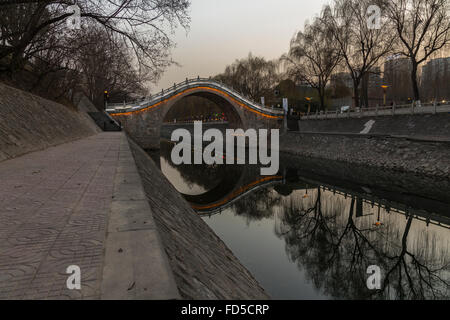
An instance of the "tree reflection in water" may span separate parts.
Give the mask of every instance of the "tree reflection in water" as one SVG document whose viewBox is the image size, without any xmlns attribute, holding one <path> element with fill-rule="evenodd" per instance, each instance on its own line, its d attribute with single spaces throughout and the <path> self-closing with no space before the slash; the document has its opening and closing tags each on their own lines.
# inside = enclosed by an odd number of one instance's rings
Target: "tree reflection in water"
<svg viewBox="0 0 450 320">
<path fill-rule="evenodd" d="M 266 218 L 271 218 L 273 215 L 273 207 L 280 204 L 281 197 L 273 197 L 273 192 L 268 188 L 263 188 L 254 191 L 251 195 L 240 200 L 233 204 L 233 211 L 238 215 L 245 217 L 247 225 L 251 222 L 260 220 Z"/>
<path fill-rule="evenodd" d="M 399 209 L 395 212 L 372 203 L 368 203 L 361 199 L 364 195 L 344 195 L 327 190 L 319 186 L 310 187 L 297 176 L 297 170 L 287 170 L 285 175 L 287 183 L 255 190 L 234 202 L 230 208 L 234 214 L 245 218 L 246 224 L 265 219 L 273 219 L 275 226 L 274 231 L 277 237 L 284 240 L 286 253 L 289 257 L 323 295 L 341 299 L 450 299 L 450 230 L 443 226 L 429 225 L 413 217 L 406 208 Z M 180 173 L 184 184 L 197 184 L 208 190 L 228 177 L 241 175 L 240 168 L 229 167 L 203 166 L 181 166 L 175 167 Z M 368 277 L 367 268 L 372 265 L 378 265 L 382 271 L 381 290 L 368 290 L 366 283 Z M 248 181 L 258 180 L 257 176 Z"/>
<path fill-rule="evenodd" d="M 308 276 L 315 286 L 327 294 L 339 299 L 449 299 L 449 272 L 450 258 L 448 244 L 445 240 L 441 242 L 436 233 L 426 228 L 421 222 L 412 227 L 416 222 L 412 216 L 403 216 L 398 213 L 382 213 L 385 224 L 375 223 L 372 215 L 355 218 L 355 207 L 357 200 L 353 197 L 346 199 L 317 187 L 313 195 L 306 198 L 297 196 L 284 201 L 284 209 L 277 213 L 281 216 L 276 226 L 276 234 L 285 240 L 287 253 L 292 261 L 296 262 L 300 269 L 305 269 Z M 380 290 L 370 291 L 365 284 L 368 277 L 366 271 L 369 265 L 378 265 L 382 271 L 382 286 Z"/>
</svg>

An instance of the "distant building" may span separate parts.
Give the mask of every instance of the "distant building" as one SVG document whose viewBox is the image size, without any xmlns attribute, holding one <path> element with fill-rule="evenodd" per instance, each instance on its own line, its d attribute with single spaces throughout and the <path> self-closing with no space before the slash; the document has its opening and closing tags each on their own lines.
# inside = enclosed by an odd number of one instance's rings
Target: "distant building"
<svg viewBox="0 0 450 320">
<path fill-rule="evenodd" d="M 331 75 L 330 83 L 331 87 L 335 88 L 336 87 L 340 85 L 342 85 L 349 89 L 353 89 L 353 81 L 350 73 L 344 72 L 340 72 Z"/>
<path fill-rule="evenodd" d="M 389 86 L 387 90 L 387 101 L 399 103 L 406 103 L 411 100 L 413 96 L 411 76 L 412 65 L 408 58 L 402 58 L 395 56 L 387 58 L 384 64 L 384 71 L 383 84 Z"/>
<path fill-rule="evenodd" d="M 369 107 L 374 107 L 378 104 L 382 104 L 383 96 L 383 92 L 381 86 L 383 83 L 381 76 L 381 71 L 379 67 L 374 67 L 363 79 L 361 85 L 362 92 L 361 95 L 361 105 Z M 367 92 L 367 96 L 365 97 L 365 93 L 363 92 Z M 367 91 L 363 90 L 367 87 Z"/>
<path fill-rule="evenodd" d="M 289 79 L 283 80 L 265 95 L 265 102 L 266 106 L 282 106 L 282 98 L 288 98 L 289 106 L 297 112 L 305 112 L 307 109 L 307 105 L 305 97 L 317 97 L 317 90 L 313 88 L 309 85 L 307 83 L 295 82 Z M 317 107 L 316 104 L 318 104 L 318 99 L 313 99 L 312 105 L 314 105 L 313 110 Z"/>
<path fill-rule="evenodd" d="M 439 58 L 433 59 L 423 66 L 422 72 L 421 83 L 422 94 L 423 98 L 429 101 L 438 100 L 436 101 L 446 100 L 450 100 L 450 57 L 443 58 Z"/>
<path fill-rule="evenodd" d="M 355 101 L 354 97 L 353 80 L 350 73 L 342 72 L 331 75 L 330 84 L 332 99 L 332 107 L 340 109 L 343 106 L 349 106 L 354 107 Z M 360 94 L 360 105 L 366 107 L 373 107 L 380 103 L 382 99 L 382 93 L 381 89 L 382 81 L 380 68 L 374 68 L 363 77 L 359 86 Z"/>
</svg>

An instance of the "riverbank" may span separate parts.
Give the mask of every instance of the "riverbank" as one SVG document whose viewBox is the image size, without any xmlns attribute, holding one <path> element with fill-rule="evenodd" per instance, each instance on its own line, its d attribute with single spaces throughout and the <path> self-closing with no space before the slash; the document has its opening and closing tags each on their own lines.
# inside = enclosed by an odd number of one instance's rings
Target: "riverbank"
<svg viewBox="0 0 450 320">
<path fill-rule="evenodd" d="M 401 172 L 409 172 L 429 176 L 444 178 L 450 178 L 450 141 L 429 141 L 421 139 L 413 139 L 406 137 L 397 137 L 382 135 L 344 134 L 314 133 L 304 133 L 292 131 L 280 136 L 280 151 L 299 156 L 331 160 L 357 164 L 373 167 L 390 169 Z"/>
<path fill-rule="evenodd" d="M 71 108 L 0 83 L 0 105 L 3 115 L 0 119 L 0 179 L 3 183 L 0 189 L 0 223 L 0 236 L 5 242 L 0 257 L 0 298 L 7 299 L 266 299 L 269 297 L 233 254 L 168 182 L 145 152 L 131 142 L 133 156 L 125 133 L 103 133 L 86 113 L 94 110 L 88 100 L 78 99 Z M 66 286 L 67 277 L 66 270 L 69 265 L 79 266 L 81 273 L 81 290 L 71 290 Z M 136 167 L 137 163 L 140 168 L 140 175 Z"/>
</svg>

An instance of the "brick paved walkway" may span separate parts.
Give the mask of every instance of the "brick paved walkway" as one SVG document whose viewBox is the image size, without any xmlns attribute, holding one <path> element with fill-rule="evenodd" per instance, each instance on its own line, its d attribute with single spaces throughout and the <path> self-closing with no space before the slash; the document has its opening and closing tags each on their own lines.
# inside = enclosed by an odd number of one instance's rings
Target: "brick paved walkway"
<svg viewBox="0 0 450 320">
<path fill-rule="evenodd" d="M 26 155 L 0 163 L 0 299 L 93 299 L 100 298 L 101 282 L 104 254 L 104 246 L 108 220 L 113 194 L 115 173 L 119 162 L 120 139 L 126 139 L 122 133 L 101 133 L 91 137 Z M 82 271 L 82 291 L 69 290 L 65 287 L 68 276 L 65 269 L 70 265 L 78 265 Z"/>
<path fill-rule="evenodd" d="M 67 298 L 99 298 L 105 236 L 109 211 L 112 199 L 115 172 L 117 167 L 121 133 L 102 133 L 91 137 L 54 147 L 0 163 L 0 298 L 24 299 Z M 82 268 L 83 285 L 81 291 L 66 289 L 66 267 L 74 264 Z"/>
</svg>

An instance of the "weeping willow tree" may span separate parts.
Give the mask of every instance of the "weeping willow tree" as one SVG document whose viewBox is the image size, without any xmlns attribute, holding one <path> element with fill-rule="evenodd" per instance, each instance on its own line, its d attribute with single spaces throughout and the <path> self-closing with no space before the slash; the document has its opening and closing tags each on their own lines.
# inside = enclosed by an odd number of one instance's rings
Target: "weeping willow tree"
<svg viewBox="0 0 450 320">
<path fill-rule="evenodd" d="M 331 12 L 329 7 L 325 7 L 320 17 L 314 19 L 312 23 L 306 23 L 303 31 L 298 32 L 291 40 L 290 49 L 289 53 L 281 58 L 286 66 L 288 76 L 297 83 L 307 84 L 316 90 L 320 101 L 320 108 L 325 110 L 325 90 L 328 83 L 333 72 L 341 60 L 340 50 L 333 40 L 333 36 L 329 20 L 331 16 Z"/>
<path fill-rule="evenodd" d="M 392 52 L 393 45 L 395 40 L 395 33 L 389 31 L 390 26 L 389 22 L 385 17 L 384 2 L 380 0 L 336 0 L 333 9 L 328 10 L 327 19 L 332 35 L 332 41 L 338 46 L 342 59 L 342 63 L 341 68 L 350 74 L 353 83 L 354 107 L 361 107 L 360 88 L 364 80 L 370 73 L 375 72 L 375 68 L 380 64 L 382 59 Z M 381 10 L 381 15 L 379 21 L 379 25 L 375 26 L 369 23 L 368 9 L 373 5 L 377 5 Z M 363 103 L 368 107 L 368 100 Z M 362 96 L 367 97 L 366 92 Z M 367 90 L 366 86 L 363 90 Z"/>
<path fill-rule="evenodd" d="M 278 82 L 279 80 L 278 61 L 267 61 L 266 58 L 254 56 L 250 52 L 247 58 L 237 60 L 232 64 L 226 67 L 225 71 L 215 77 L 217 80 L 221 81 L 255 101 L 259 101 L 259 99 L 269 93 Z"/>
</svg>

